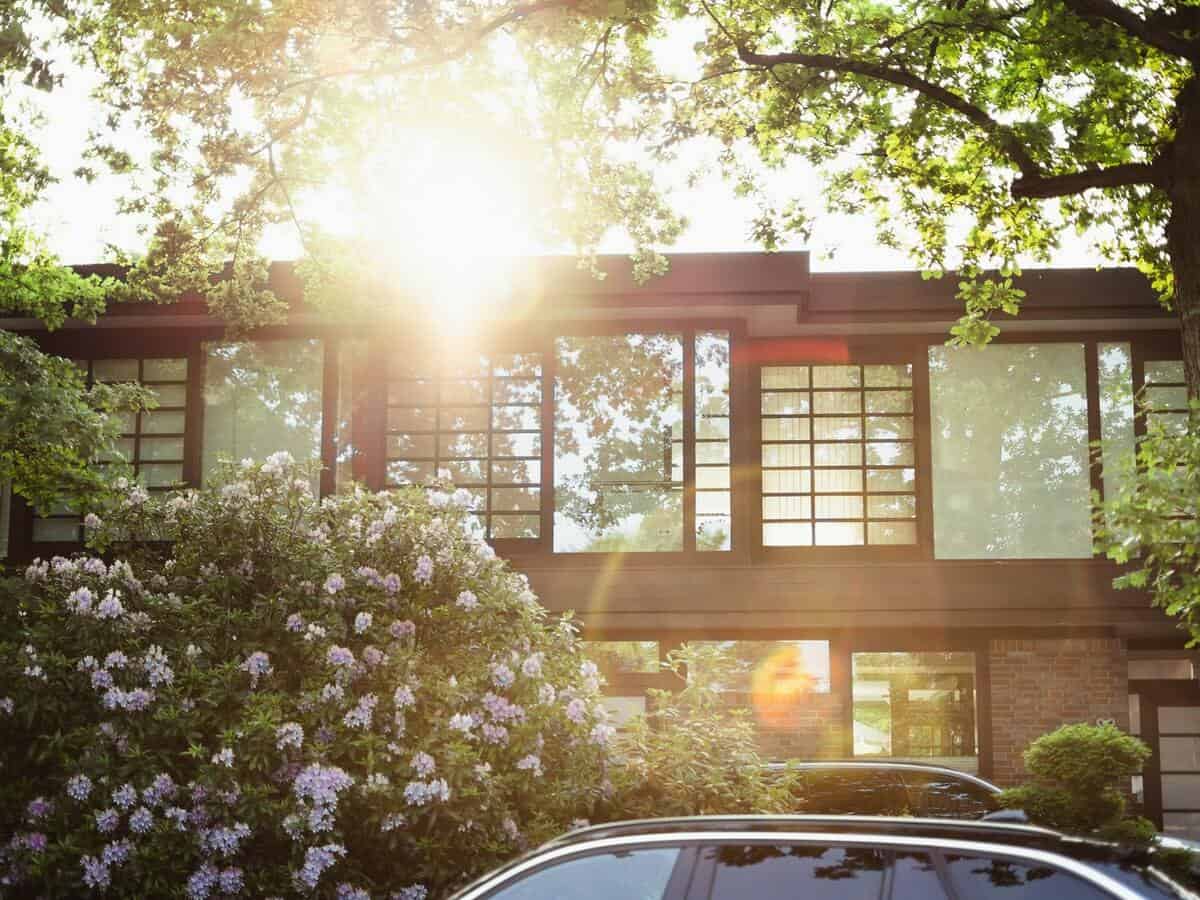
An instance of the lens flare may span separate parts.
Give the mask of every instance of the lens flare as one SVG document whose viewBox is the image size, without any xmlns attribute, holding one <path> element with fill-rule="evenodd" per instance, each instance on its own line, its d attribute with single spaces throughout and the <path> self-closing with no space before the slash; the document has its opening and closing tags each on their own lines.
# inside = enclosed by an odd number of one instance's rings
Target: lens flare
<svg viewBox="0 0 1200 900">
<path fill-rule="evenodd" d="M 783 727 L 793 719 L 795 711 L 803 705 L 816 686 L 817 680 L 799 647 L 795 645 L 786 645 L 772 652 L 754 671 L 751 682 L 751 694 L 754 711 L 759 723 L 767 727 Z"/>
</svg>

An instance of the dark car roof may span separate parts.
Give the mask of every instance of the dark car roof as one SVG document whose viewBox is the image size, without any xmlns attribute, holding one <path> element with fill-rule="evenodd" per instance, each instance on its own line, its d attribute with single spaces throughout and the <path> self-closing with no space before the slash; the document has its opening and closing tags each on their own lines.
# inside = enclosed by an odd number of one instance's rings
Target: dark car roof
<svg viewBox="0 0 1200 900">
<path fill-rule="evenodd" d="M 1126 856 L 1141 851 L 1068 835 L 1032 825 L 988 821 L 894 817 L 790 814 L 772 815 L 678 817 L 624 821 L 582 828 L 548 841 L 542 848 L 558 847 L 608 838 L 687 832 L 808 832 L 881 835 L 896 837 L 936 838 L 992 842 L 1088 858 Z"/>
<path fill-rule="evenodd" d="M 921 762 L 911 761 L 819 760 L 768 763 L 767 767 L 774 771 L 850 770 L 912 771 L 925 772 L 965 780 L 997 792 L 999 788 L 977 774 L 954 768 Z"/>
</svg>

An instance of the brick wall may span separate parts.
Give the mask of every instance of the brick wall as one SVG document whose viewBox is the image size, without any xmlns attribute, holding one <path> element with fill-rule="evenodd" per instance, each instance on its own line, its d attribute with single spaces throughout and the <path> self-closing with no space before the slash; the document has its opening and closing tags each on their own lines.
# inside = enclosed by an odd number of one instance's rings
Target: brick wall
<svg viewBox="0 0 1200 900">
<path fill-rule="evenodd" d="M 994 770 L 993 781 L 1005 786 L 1021 781 L 1025 773 L 1021 755 L 1031 740 L 1063 724 L 1112 719 L 1122 728 L 1128 728 L 1127 657 L 1124 642 L 1118 639 L 1042 639 L 1034 640 L 994 640 L 990 644 L 991 706 Z"/>
<path fill-rule="evenodd" d="M 764 755 L 778 759 L 796 758 L 801 759 L 842 758 L 846 756 L 845 737 L 846 698 L 833 694 L 810 694 L 789 710 L 786 721 L 772 723 L 772 727 L 759 727 L 759 743 Z"/>
</svg>

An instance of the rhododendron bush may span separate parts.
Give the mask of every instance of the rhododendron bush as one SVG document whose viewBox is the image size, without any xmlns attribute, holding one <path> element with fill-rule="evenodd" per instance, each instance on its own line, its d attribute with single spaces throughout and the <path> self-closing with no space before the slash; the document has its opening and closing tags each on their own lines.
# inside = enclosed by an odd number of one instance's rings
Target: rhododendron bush
<svg viewBox="0 0 1200 900">
<path fill-rule="evenodd" d="M 309 493 L 310 473 L 281 453 L 261 465 L 230 466 L 214 488 L 173 496 L 149 496 L 136 485 L 86 522 L 96 556 L 40 561 L 5 585 L 0 610 L 0 894 L 222 897 L 226 896 L 431 897 L 590 813 L 605 799 L 612 729 L 598 700 L 599 678 L 569 622 L 550 619 L 524 581 L 493 555 L 457 496 L 447 492 L 351 493 L 318 501 Z"/>
</svg>

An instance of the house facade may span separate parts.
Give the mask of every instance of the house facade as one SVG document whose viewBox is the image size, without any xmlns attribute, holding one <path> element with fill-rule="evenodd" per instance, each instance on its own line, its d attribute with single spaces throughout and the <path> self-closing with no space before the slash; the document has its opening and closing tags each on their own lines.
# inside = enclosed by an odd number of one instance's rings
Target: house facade
<svg viewBox="0 0 1200 900">
<path fill-rule="evenodd" d="M 565 259 L 530 263 L 509 303 L 445 322 L 330 320 L 296 306 L 288 324 L 233 341 L 198 302 L 117 309 L 97 324 L 44 333 L 35 323 L 8 319 L 3 326 L 34 334 L 45 348 L 77 360 L 92 380 L 139 380 L 157 394 L 159 407 L 127 419 L 118 452 L 152 491 L 204 483 L 222 458 L 262 457 L 281 449 L 322 464 L 313 487 L 326 495 L 357 480 L 376 490 L 445 476 L 474 496 L 476 514 L 496 549 L 529 578 L 546 607 L 578 614 L 620 716 L 644 708 L 646 689 L 679 683 L 659 663 L 686 641 L 696 653 L 693 668 L 714 667 L 731 701 L 753 710 L 765 748 L 778 756 L 924 759 L 945 762 L 1008 785 L 1022 777 L 1021 751 L 1031 739 L 1063 723 L 1111 721 L 1142 735 L 1156 755 L 1135 788 L 1151 817 L 1178 834 L 1200 834 L 1200 694 L 1184 634 L 1142 594 L 1112 589 L 1116 568 L 1092 552 L 1090 494 L 1119 488 L 1119 460 L 1146 425 L 1134 412 L 1135 393 L 1166 423 L 1180 421 L 1186 402 L 1177 325 L 1135 270 L 1042 270 L 1024 274 L 1025 308 L 985 350 L 948 348 L 945 336 L 959 312 L 954 280 L 925 281 L 913 273 L 812 274 L 804 253 L 678 256 L 665 277 L 637 286 L 621 260 L 603 261 L 609 277 L 598 281 Z M 15 496 L 2 509 L 9 566 L 78 549 L 81 519 L 68 508 L 37 515 Z M 272 270 L 272 286 L 285 298 L 299 293 L 290 268 Z M 1088 451 L 1103 441 L 1103 460 Z"/>
</svg>

